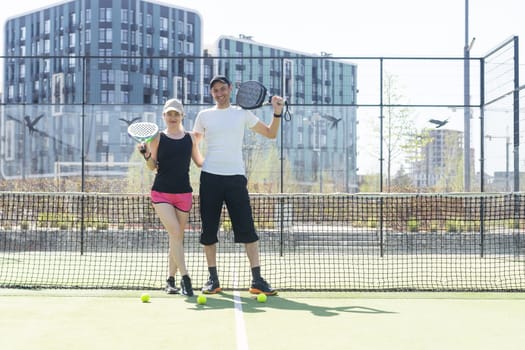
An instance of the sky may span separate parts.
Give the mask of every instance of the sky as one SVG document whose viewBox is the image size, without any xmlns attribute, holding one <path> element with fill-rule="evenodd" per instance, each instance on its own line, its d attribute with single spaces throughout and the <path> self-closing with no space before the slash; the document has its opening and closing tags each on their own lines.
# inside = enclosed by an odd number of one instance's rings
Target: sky
<svg viewBox="0 0 525 350">
<path fill-rule="evenodd" d="M 465 0 L 346 0 L 305 1 L 301 2 L 277 0 L 252 1 L 216 0 L 164 0 L 155 2 L 173 6 L 185 7 L 196 11 L 201 15 L 203 24 L 203 42 L 205 47 L 212 46 L 221 35 L 237 36 L 241 34 L 248 35 L 258 42 L 308 54 L 330 53 L 335 57 L 404 57 L 408 56 L 427 57 L 463 57 L 465 42 Z M 469 6 L 468 27 L 470 40 L 476 38 L 470 52 L 471 57 L 480 57 L 514 35 L 520 36 L 520 61 L 525 63 L 525 0 L 468 0 Z M 35 0 L 17 0 L 0 10 L 0 21 L 3 25 L 8 18 L 65 1 Z M 525 84 L 525 73 L 521 73 L 520 85 Z M 0 41 L 3 53 L 3 35 Z"/>
<path fill-rule="evenodd" d="M 200 13 L 203 20 L 203 43 L 212 45 L 220 35 L 250 35 L 258 42 L 287 48 L 306 53 L 328 52 L 335 56 L 462 56 L 465 40 L 465 1 L 459 0 L 346 0 L 325 0 L 317 2 L 305 1 L 298 6 L 295 1 L 265 0 L 260 2 L 233 0 L 165 0 L 156 2 L 193 9 Z M 470 55 L 480 56 L 511 36 L 518 35 L 525 40 L 525 0 L 469 0 L 469 37 L 477 37 Z M 65 1 L 35 0 L 17 0 L 0 10 L 0 21 L 3 25 L 8 18 Z"/>
</svg>

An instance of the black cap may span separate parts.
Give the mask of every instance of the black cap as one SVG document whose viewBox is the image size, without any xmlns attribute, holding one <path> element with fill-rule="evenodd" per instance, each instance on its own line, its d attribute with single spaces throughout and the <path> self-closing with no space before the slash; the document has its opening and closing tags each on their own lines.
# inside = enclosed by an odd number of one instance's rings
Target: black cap
<svg viewBox="0 0 525 350">
<path fill-rule="evenodd" d="M 218 76 L 215 76 L 211 79 L 209 85 L 211 89 L 216 82 L 221 82 L 228 85 L 231 85 L 231 83 L 229 79 L 225 76 L 221 75 L 216 75 Z"/>
</svg>

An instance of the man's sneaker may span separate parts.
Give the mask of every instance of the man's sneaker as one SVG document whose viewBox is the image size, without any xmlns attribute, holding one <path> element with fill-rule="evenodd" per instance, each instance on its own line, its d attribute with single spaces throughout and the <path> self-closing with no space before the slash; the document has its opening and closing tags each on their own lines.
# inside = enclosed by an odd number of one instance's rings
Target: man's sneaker
<svg viewBox="0 0 525 350">
<path fill-rule="evenodd" d="M 181 281 L 181 294 L 184 295 L 192 297 L 194 294 L 190 277 L 187 275 L 183 275 Z"/>
<path fill-rule="evenodd" d="M 175 287 L 175 281 L 174 277 L 169 277 L 166 281 L 166 289 L 165 289 L 167 294 L 175 294 L 179 293 L 179 288 Z"/>
<path fill-rule="evenodd" d="M 253 294 L 260 294 L 262 293 L 268 295 L 277 295 L 277 291 L 270 286 L 263 278 L 259 278 L 261 279 L 253 280 L 250 289 L 249 287 L 249 292 Z"/>
<path fill-rule="evenodd" d="M 205 294 L 215 294 L 222 291 L 222 290 L 220 287 L 219 281 L 210 277 L 203 287 L 202 288 L 202 292 Z"/>
</svg>

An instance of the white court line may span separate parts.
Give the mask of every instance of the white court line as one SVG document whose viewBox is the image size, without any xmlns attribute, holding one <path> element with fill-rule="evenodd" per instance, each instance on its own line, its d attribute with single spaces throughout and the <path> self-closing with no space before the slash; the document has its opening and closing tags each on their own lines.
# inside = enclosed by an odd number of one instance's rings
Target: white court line
<svg viewBox="0 0 525 350">
<path fill-rule="evenodd" d="M 236 328 L 236 332 L 237 350 L 248 350 L 249 348 L 247 339 L 246 330 L 243 314 L 242 304 L 240 296 L 240 292 L 236 290 L 238 286 L 237 279 L 237 274 L 235 270 L 233 272 L 233 284 L 234 290 L 233 294 L 235 318 Z"/>
</svg>

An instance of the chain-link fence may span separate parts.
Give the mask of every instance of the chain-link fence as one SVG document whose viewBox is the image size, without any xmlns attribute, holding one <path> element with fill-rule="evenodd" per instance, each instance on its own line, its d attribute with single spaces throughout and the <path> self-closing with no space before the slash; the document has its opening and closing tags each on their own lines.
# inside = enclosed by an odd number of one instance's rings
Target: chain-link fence
<svg viewBox="0 0 525 350">
<path fill-rule="evenodd" d="M 145 167 L 126 131 L 130 122 L 141 120 L 162 124 L 161 107 L 166 99 L 175 96 L 184 101 L 187 112 L 184 122 L 186 129 L 191 130 L 197 113 L 213 103 L 207 85 L 213 72 L 229 75 L 233 83 L 232 103 L 238 83 L 248 80 L 262 81 L 271 93 L 286 97 L 292 118 L 283 122 L 277 142 L 246 132 L 244 154 L 251 192 L 263 193 L 296 192 L 461 192 L 466 190 L 465 179 L 470 179 L 469 191 L 518 191 L 521 165 L 525 159 L 521 151 L 521 120 L 525 114 L 523 86 L 519 86 L 518 41 L 512 38 L 484 57 L 470 59 L 469 104 L 465 104 L 464 58 L 458 57 L 337 57 L 325 56 L 305 57 L 144 57 L 2 57 L 3 85 L 3 101 L 0 112 L 0 190 L 63 192 L 68 191 L 97 192 L 148 192 L 153 176 Z M 264 121 L 270 121 L 270 106 L 254 111 Z M 192 183 L 196 185 L 199 170 L 192 166 Z M 185 71 L 188 66 L 203 68 Z"/>
</svg>

